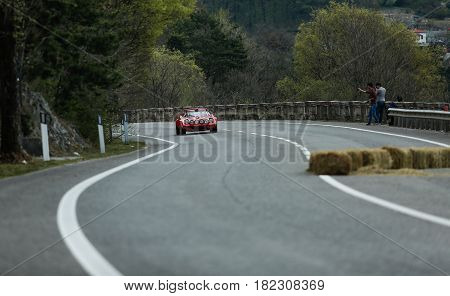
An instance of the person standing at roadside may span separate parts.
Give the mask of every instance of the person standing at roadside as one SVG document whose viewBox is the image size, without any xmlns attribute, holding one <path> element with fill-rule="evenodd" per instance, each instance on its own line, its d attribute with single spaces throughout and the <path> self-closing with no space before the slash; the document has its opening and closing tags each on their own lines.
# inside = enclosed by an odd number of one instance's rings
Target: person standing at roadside
<svg viewBox="0 0 450 296">
<path fill-rule="evenodd" d="M 374 118 L 376 123 L 377 122 L 378 122 L 377 110 L 376 106 L 377 96 L 377 91 L 372 82 L 367 84 L 367 89 L 364 90 L 360 88 L 358 88 L 359 91 L 368 94 L 369 98 L 370 110 L 369 109 L 368 121 L 367 125 L 371 125 L 372 119 Z"/>
<path fill-rule="evenodd" d="M 376 103 L 376 107 L 378 118 L 378 122 L 376 123 L 382 124 L 383 120 L 384 113 L 385 109 L 386 95 L 386 89 L 383 87 L 382 87 L 381 83 L 377 83 L 376 86 L 376 92 L 377 96 Z"/>
</svg>

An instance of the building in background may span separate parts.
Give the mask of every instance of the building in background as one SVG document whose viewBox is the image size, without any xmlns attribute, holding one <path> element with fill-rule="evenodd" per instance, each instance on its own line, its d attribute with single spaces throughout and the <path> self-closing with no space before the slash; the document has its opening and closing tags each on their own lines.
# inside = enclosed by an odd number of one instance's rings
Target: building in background
<svg viewBox="0 0 450 296">
<path fill-rule="evenodd" d="M 417 38 L 417 42 L 418 42 L 420 46 L 426 46 L 428 45 L 427 38 L 427 31 L 420 29 L 414 29 L 415 34 L 416 32 Z"/>
</svg>

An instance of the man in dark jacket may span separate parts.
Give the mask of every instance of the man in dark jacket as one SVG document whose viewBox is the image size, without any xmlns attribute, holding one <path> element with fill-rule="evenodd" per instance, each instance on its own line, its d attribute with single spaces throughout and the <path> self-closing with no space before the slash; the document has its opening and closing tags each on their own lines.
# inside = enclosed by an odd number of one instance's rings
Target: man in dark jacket
<svg viewBox="0 0 450 296">
<path fill-rule="evenodd" d="M 366 125 L 371 125 L 372 119 L 374 118 L 376 123 L 377 122 L 379 121 L 378 118 L 376 106 L 377 96 L 377 91 L 373 83 L 368 83 L 366 89 L 364 90 L 360 88 L 358 88 L 359 91 L 368 94 L 369 98 L 368 104 L 369 102 L 370 104 L 370 109 L 368 117 L 368 124 Z"/>
</svg>

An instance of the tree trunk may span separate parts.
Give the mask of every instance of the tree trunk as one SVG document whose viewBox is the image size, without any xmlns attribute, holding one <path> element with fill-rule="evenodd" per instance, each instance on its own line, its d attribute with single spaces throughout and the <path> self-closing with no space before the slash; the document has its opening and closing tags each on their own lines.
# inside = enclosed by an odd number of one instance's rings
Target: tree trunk
<svg viewBox="0 0 450 296">
<path fill-rule="evenodd" d="M 15 30 L 14 19 L 13 1 L 9 1 L 8 4 L 0 3 L 0 58 L 0 98 L 1 120 L 1 138 L 0 159 L 3 161 L 21 161 L 25 156 L 23 152 L 19 141 L 20 125 L 19 106 L 16 83 L 15 50 L 16 45 L 14 33 Z"/>
</svg>

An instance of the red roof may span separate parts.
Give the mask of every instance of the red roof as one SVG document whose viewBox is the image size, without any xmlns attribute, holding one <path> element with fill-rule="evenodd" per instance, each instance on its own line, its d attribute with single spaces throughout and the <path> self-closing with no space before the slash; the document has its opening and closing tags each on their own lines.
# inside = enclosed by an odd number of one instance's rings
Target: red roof
<svg viewBox="0 0 450 296">
<path fill-rule="evenodd" d="M 421 29 L 414 29 L 414 32 L 417 33 L 426 33 L 426 31 Z"/>
</svg>

